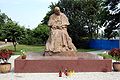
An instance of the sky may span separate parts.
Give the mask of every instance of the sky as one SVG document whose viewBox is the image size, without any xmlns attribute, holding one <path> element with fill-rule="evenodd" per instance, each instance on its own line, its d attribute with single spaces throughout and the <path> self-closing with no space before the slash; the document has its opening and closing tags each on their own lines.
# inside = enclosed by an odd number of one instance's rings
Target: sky
<svg viewBox="0 0 120 80">
<path fill-rule="evenodd" d="M 58 0 L 1 0 L 0 3 L 0 8 L 1 12 L 2 12 L 4 13 L 14 21 L 18 22 L 18 24 L 22 25 L 20 26 L 25 26 L 26 28 L 35 29 L 33 28 L 37 27 L 38 24 L 41 23 L 41 22 L 46 14 L 50 9 L 48 8 L 52 1 L 54 3 L 58 2 Z"/>
</svg>

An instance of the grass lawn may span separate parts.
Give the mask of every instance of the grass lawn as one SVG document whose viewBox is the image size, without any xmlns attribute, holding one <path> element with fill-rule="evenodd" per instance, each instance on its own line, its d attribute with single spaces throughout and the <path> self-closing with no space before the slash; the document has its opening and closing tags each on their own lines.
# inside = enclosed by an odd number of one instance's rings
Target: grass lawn
<svg viewBox="0 0 120 80">
<path fill-rule="evenodd" d="M 27 52 L 43 52 L 45 48 L 45 46 L 39 46 L 25 45 L 17 45 L 17 52 L 16 50 L 15 54 L 20 54 L 20 50 L 22 49 L 26 51 Z M 95 49 L 78 49 L 79 52 L 84 52 L 95 51 Z M 14 50 L 14 47 L 12 46 L 7 46 L 2 48 L 6 48 L 11 50 Z"/>
<path fill-rule="evenodd" d="M 77 49 L 78 52 L 85 52 L 96 51 L 96 49 Z"/>
<path fill-rule="evenodd" d="M 38 46 L 26 45 L 17 45 L 17 49 L 15 53 L 16 54 L 20 54 L 21 49 L 24 50 L 26 51 L 24 52 L 43 52 L 45 47 L 46 46 Z M 14 51 L 14 47 L 12 46 L 7 46 L 2 48 L 6 48 Z"/>
</svg>

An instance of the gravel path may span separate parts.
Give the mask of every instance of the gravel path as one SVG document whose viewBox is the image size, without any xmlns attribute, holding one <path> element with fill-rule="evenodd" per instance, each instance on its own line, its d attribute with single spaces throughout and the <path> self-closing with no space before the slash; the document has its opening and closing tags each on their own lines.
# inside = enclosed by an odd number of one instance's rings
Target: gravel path
<svg viewBox="0 0 120 80">
<path fill-rule="evenodd" d="M 13 44 L 11 42 L 5 43 L 0 41 L 0 48 L 7 46 L 9 46 Z"/>
<path fill-rule="evenodd" d="M 82 72 L 76 73 L 72 76 L 68 76 L 67 78 L 64 74 L 62 77 L 58 77 L 58 73 L 15 73 L 11 72 L 11 73 L 4 74 L 0 74 L 0 80 L 120 80 L 120 73 L 118 72 L 111 72 L 107 73 L 97 72 Z"/>
<path fill-rule="evenodd" d="M 91 51 L 86 53 L 96 54 L 99 54 L 108 52 L 108 50 L 99 50 L 95 51 Z"/>
</svg>

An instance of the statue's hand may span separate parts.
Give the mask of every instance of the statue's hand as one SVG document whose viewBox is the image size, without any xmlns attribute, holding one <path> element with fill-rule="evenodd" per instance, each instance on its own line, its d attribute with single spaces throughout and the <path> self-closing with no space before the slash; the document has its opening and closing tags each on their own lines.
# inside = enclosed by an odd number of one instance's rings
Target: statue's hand
<svg viewBox="0 0 120 80">
<path fill-rule="evenodd" d="M 67 28 L 67 26 L 63 25 L 62 28 Z"/>
<path fill-rule="evenodd" d="M 62 26 L 57 26 L 57 30 L 58 29 L 62 30 Z"/>
<path fill-rule="evenodd" d="M 56 29 L 56 26 L 54 25 L 53 24 L 52 29 Z"/>
</svg>

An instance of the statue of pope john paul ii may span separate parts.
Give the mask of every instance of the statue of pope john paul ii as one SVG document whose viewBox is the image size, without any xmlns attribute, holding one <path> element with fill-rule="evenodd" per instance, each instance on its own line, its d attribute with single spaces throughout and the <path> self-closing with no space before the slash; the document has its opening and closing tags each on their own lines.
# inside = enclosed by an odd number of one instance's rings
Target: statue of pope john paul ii
<svg viewBox="0 0 120 80">
<path fill-rule="evenodd" d="M 55 7 L 54 10 L 54 14 L 51 15 L 48 22 L 48 26 L 50 27 L 50 32 L 49 37 L 46 43 L 45 53 L 42 55 L 45 55 L 47 53 L 50 55 L 58 54 L 63 52 L 72 51 L 76 52 L 76 48 L 72 42 L 72 41 L 69 35 L 68 36 L 67 27 L 69 24 L 69 23 L 68 19 L 65 14 L 61 12 L 59 7 Z"/>
</svg>

